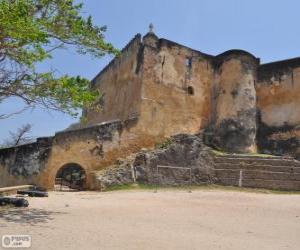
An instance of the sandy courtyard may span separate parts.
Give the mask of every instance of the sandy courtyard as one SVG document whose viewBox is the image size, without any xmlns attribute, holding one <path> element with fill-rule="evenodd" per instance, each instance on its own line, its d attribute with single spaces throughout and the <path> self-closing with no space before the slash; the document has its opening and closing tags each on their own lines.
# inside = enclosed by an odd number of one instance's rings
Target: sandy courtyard
<svg viewBox="0 0 300 250">
<path fill-rule="evenodd" d="M 262 249 L 266 250 L 287 249 L 300 250 L 300 195 L 270 194 L 240 192 L 213 190 L 199 190 L 189 193 L 179 190 L 161 191 L 154 193 L 150 190 L 133 190 L 131 191 L 118 191 L 102 193 L 90 192 L 67 193 L 50 192 L 50 198 L 29 198 L 30 207 L 22 209 L 11 208 L 0 212 L 0 237 L 4 234 L 28 234 L 32 236 L 32 249 L 140 249 L 240 249 Z"/>
</svg>

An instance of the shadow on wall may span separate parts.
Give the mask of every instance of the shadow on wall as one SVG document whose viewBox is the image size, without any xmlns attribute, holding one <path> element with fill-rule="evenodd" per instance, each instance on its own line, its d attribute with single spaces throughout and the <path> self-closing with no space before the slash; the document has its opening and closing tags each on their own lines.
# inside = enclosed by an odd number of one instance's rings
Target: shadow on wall
<svg viewBox="0 0 300 250">
<path fill-rule="evenodd" d="M 282 155 L 291 156 L 299 160 L 300 158 L 300 139 L 298 133 L 299 128 L 295 126 L 290 125 L 286 122 L 281 126 L 269 126 L 263 122 L 261 117 L 261 113 L 262 112 L 258 111 L 257 116 L 258 129 L 256 138 L 257 142 L 258 150 L 261 153 L 270 154 L 282 156 Z"/>
</svg>

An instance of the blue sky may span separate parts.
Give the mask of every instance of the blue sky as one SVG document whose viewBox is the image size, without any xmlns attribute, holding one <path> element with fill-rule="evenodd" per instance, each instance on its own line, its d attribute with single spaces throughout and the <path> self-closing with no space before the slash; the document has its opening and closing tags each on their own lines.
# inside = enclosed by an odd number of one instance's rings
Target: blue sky
<svg viewBox="0 0 300 250">
<path fill-rule="evenodd" d="M 300 17 L 299 13 L 300 7 L 300 1 L 296 0 L 185 0 L 112 0 L 105 1 L 96 0 L 84 0 L 84 15 L 92 15 L 95 23 L 99 25 L 107 25 L 106 40 L 112 43 L 118 48 L 124 47 L 131 38 L 137 33 L 145 34 L 148 30 L 149 23 L 154 23 L 155 33 L 160 37 L 169 39 L 209 54 L 215 55 L 230 49 L 244 49 L 261 58 L 262 63 L 300 56 Z M 23 124 L 28 123 L 33 124 L 32 136 L 49 136 L 77 121 L 60 113 L 36 109 L 5 120 L 0 120 L 0 142 L 8 136 L 9 131 L 14 131 Z M 111 58 L 107 57 L 100 59 L 94 60 L 86 56 L 78 56 L 73 51 L 55 51 L 53 60 L 45 62 L 39 68 L 44 69 L 57 69 L 61 74 L 79 75 L 92 79 L 107 63 Z M 0 114 L 15 110 L 23 104 L 14 99 L 0 105 Z"/>
</svg>

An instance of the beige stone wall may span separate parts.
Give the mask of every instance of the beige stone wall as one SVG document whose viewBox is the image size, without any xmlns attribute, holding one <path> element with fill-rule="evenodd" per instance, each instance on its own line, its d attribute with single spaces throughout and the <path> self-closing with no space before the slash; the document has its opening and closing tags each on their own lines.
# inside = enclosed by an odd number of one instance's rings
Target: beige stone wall
<svg viewBox="0 0 300 250">
<path fill-rule="evenodd" d="M 139 72 L 141 41 L 140 35 L 137 35 L 122 51 L 119 57 L 115 58 L 92 82 L 93 88 L 100 90 L 102 96 L 99 102 L 102 107 L 101 110 L 85 110 L 83 114 L 86 118 L 87 125 L 95 124 L 106 121 L 118 119 L 125 120 L 139 113 L 139 107 L 141 100 L 141 76 Z"/>
<path fill-rule="evenodd" d="M 206 126 L 210 117 L 210 89 L 213 76 L 213 70 L 211 60 L 208 56 L 183 46 L 164 40 L 155 40 L 155 35 L 150 36 L 144 42 L 156 47 L 145 45 L 141 55 L 141 46 L 139 38 L 135 38 L 128 47 L 128 52 L 123 51 L 119 63 L 115 63 L 116 66 L 111 66 L 97 77 L 95 79 L 95 88 L 99 88 L 103 96 L 103 111 L 96 111 L 86 110 L 85 114 L 87 119 L 88 124 L 95 124 L 100 122 L 118 119 L 125 120 L 134 115 L 139 115 L 139 120 L 136 128 L 140 133 L 155 136 L 169 136 L 173 134 L 182 132 L 195 133 Z M 188 94 L 188 88 L 193 91 L 193 95 Z M 187 64 L 189 58 L 191 62 L 190 68 Z"/>
<path fill-rule="evenodd" d="M 145 46 L 144 50 L 143 73 L 143 82 L 142 97 L 141 116 L 139 124 L 141 131 L 150 135 L 165 137 L 178 133 L 196 133 L 206 126 L 210 117 L 210 93 L 210 89 L 213 76 L 213 70 L 210 58 L 201 53 L 179 45 L 166 40 L 160 40 L 157 47 Z M 189 94 L 188 88 L 194 93 Z"/>
<path fill-rule="evenodd" d="M 257 106 L 260 113 L 259 136 L 258 141 L 259 149 L 263 152 L 282 155 L 283 154 L 300 157 L 300 63 L 296 58 L 285 62 L 280 62 L 263 66 L 260 70 L 259 75 L 259 80 L 256 86 L 257 96 Z"/>
<path fill-rule="evenodd" d="M 141 55 L 140 39 L 136 38 L 129 44 L 127 53 L 123 51 L 118 63 L 109 67 L 95 79 L 95 88 L 99 88 L 104 97 L 104 106 L 101 112 L 86 110 L 86 116 L 88 124 L 92 124 L 117 119 L 124 121 L 134 113 L 138 114 L 137 120 L 128 127 L 125 123 L 123 131 L 115 131 L 113 137 L 108 140 L 97 140 L 95 135 L 80 137 L 77 133 L 61 136 L 57 134 L 46 169 L 39 179 L 39 183 L 44 186 L 53 187 L 56 174 L 59 168 L 68 163 L 77 163 L 90 173 L 113 163 L 116 159 L 127 156 L 145 147 L 152 147 L 166 136 L 182 132 L 196 133 L 207 124 L 210 112 L 210 85 L 213 75 L 213 69 L 210 61 L 199 53 L 187 48 L 179 46 L 169 48 L 167 44 L 155 49 L 145 46 Z M 101 155 L 92 153 L 97 146 L 103 150 Z M 88 179 L 88 187 L 93 188 L 92 174 Z M 188 85 L 193 88 L 194 94 L 190 96 L 187 92 Z M 192 64 L 190 68 L 186 65 L 186 58 L 191 58 Z M 164 60 L 164 65 L 162 68 L 162 60 Z M 141 59 L 143 64 L 139 65 Z"/>
<path fill-rule="evenodd" d="M 92 129 L 84 136 L 80 136 L 80 132 L 68 132 L 56 135 L 48 162 L 44 172 L 39 176 L 38 183 L 49 188 L 53 187 L 56 174 L 61 167 L 69 163 L 76 163 L 83 167 L 88 174 L 87 186 L 93 189 L 93 171 L 101 169 L 111 164 L 120 157 L 125 157 L 144 148 L 152 147 L 166 137 L 178 133 L 196 133 L 208 123 L 210 112 L 210 89 L 213 76 L 213 70 L 211 62 L 207 56 L 187 48 L 177 45 L 169 47 L 168 43 L 162 44 L 160 48 L 154 49 L 145 45 L 142 56 L 137 38 L 131 42 L 130 51 L 126 56 L 122 55 L 120 63 L 108 69 L 95 79 L 95 87 L 100 89 L 104 96 L 104 109 L 100 112 L 86 110 L 88 124 L 94 124 L 105 121 L 119 119 L 122 129 L 113 131 L 113 137 L 109 139 L 99 139 Z M 138 113 L 138 117 L 130 124 L 122 123 L 134 112 Z M 138 57 L 143 57 L 143 64 L 138 66 Z M 193 88 L 193 95 L 187 93 L 188 86 Z M 191 67 L 185 64 L 187 58 L 191 58 Z M 101 148 L 102 152 L 100 156 L 94 148 Z M 139 72 L 136 67 L 140 67 Z"/>
<path fill-rule="evenodd" d="M 28 177 L 20 176 L 15 176 L 10 173 L 7 166 L 5 165 L 0 164 L 0 187 L 7 187 L 12 186 L 25 185 L 35 183 L 37 182 L 38 176 L 32 176 Z"/>
<path fill-rule="evenodd" d="M 256 104 L 256 97 L 254 83 L 256 79 L 255 73 L 254 75 L 252 71 L 247 72 L 243 68 L 241 60 L 236 58 L 232 58 L 222 64 L 219 74 L 216 74 L 216 81 L 218 85 L 218 93 L 216 109 L 216 124 L 219 125 L 223 120 L 228 118 L 237 117 L 239 112 L 255 108 Z"/>
<path fill-rule="evenodd" d="M 128 156 L 133 153 L 137 152 L 144 147 L 152 147 L 159 139 L 142 133 L 136 129 L 136 118 L 125 123 L 120 121 L 112 123 L 106 125 L 94 126 L 90 128 L 77 130 L 69 132 L 56 134 L 49 158 L 45 168 L 34 182 L 40 185 L 52 189 L 54 186 L 56 174 L 60 168 L 69 163 L 75 163 L 81 166 L 87 173 L 87 180 L 86 187 L 90 189 L 94 189 L 94 177 L 93 172 L 104 168 L 114 163 L 117 159 Z"/>
<path fill-rule="evenodd" d="M 222 150 L 233 152 L 238 152 L 243 153 L 256 151 L 256 143 L 255 139 L 256 133 L 256 93 L 255 89 L 256 73 L 258 61 L 255 57 L 247 52 L 238 50 L 231 51 L 228 51 L 216 57 L 216 66 L 213 92 L 212 117 L 212 121 L 214 141 L 214 145 Z"/>
<path fill-rule="evenodd" d="M 298 67 L 287 71 L 280 76 L 280 78 L 273 76 L 269 79 L 263 80 L 257 83 L 256 89 L 258 98 L 257 105 L 261 112 L 262 122 L 270 126 L 282 126 L 285 124 L 293 125 L 294 126 L 300 124 L 300 67 Z"/>
</svg>

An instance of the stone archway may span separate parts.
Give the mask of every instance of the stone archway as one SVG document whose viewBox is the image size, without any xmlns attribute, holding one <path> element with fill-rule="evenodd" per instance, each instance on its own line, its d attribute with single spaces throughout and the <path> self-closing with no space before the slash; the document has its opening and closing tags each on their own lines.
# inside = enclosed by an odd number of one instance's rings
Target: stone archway
<svg viewBox="0 0 300 250">
<path fill-rule="evenodd" d="M 86 172 L 83 167 L 76 163 L 69 163 L 64 165 L 57 171 L 55 179 L 55 190 L 62 191 L 77 191 L 84 190 L 86 186 Z"/>
</svg>

